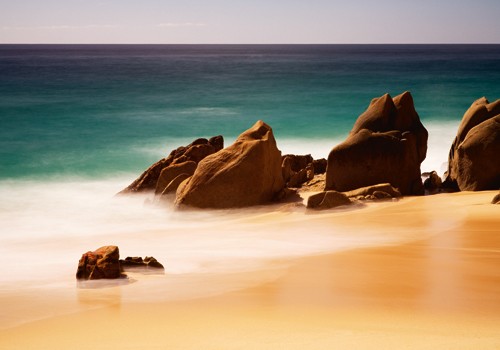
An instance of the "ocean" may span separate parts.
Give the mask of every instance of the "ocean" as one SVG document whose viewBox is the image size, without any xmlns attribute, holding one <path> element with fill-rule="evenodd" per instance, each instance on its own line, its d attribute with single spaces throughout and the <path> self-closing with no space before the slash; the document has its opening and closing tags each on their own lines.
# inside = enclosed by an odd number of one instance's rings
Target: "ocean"
<svg viewBox="0 0 500 350">
<path fill-rule="evenodd" d="M 417 111 L 430 134 L 427 158 L 422 165 L 422 171 L 445 171 L 448 152 L 463 114 L 474 100 L 483 96 L 493 100 L 500 98 L 500 45 L 0 45 L 0 267 L 0 292 L 17 280 L 31 286 L 74 286 L 74 275 L 80 254 L 106 244 L 118 244 L 125 255 L 152 255 L 165 262 L 167 277 L 197 273 L 224 273 L 257 268 L 262 260 L 319 253 L 390 241 L 396 238 L 372 232 L 346 233 L 334 225 L 316 229 L 314 234 L 300 228 L 272 232 L 241 218 L 266 215 L 260 212 L 179 214 L 170 209 L 144 205 L 144 198 L 116 199 L 113 195 L 134 180 L 143 170 L 178 146 L 187 144 L 196 138 L 223 135 L 227 146 L 259 118 L 271 125 L 282 153 L 311 154 L 316 158 L 327 157 L 329 150 L 344 139 L 358 116 L 365 110 L 371 99 L 387 92 L 394 96 L 408 90 L 412 93 Z"/>
<path fill-rule="evenodd" d="M 407 90 L 413 94 L 417 111 L 429 131 L 446 132 L 449 126 L 455 128 L 466 110 L 475 99 L 485 96 L 493 100 L 500 97 L 500 45 L 0 45 L 0 179 L 38 179 L 57 176 L 96 179 L 131 173 L 131 178 L 174 148 L 195 138 L 222 134 L 228 143 L 259 119 L 266 121 L 273 129 L 280 148 L 285 152 L 310 153 L 317 157 L 326 157 L 330 148 L 345 138 L 358 115 L 365 110 L 371 99 L 387 92 L 394 96 Z M 429 156 L 442 151 L 430 147 Z M 453 136 L 454 129 L 438 138 Z M 448 146 L 452 140 L 444 139 L 444 145 Z"/>
</svg>

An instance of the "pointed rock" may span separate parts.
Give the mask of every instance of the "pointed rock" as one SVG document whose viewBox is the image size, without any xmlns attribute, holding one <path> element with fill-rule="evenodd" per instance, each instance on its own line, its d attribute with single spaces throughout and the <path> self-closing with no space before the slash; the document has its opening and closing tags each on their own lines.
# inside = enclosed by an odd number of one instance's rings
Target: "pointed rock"
<svg viewBox="0 0 500 350">
<path fill-rule="evenodd" d="M 420 121 L 419 117 L 413 105 L 413 99 L 408 91 L 393 99 L 387 94 L 373 100 L 367 110 L 356 121 L 347 139 L 330 152 L 328 159 L 325 190 L 335 190 L 343 192 L 381 183 L 389 183 L 404 195 L 419 195 L 424 193 L 420 170 L 420 165 L 426 155 L 428 133 Z"/>
<path fill-rule="evenodd" d="M 176 206 L 188 206 L 202 208 L 229 208 L 242 207 L 269 203 L 279 194 L 284 187 L 281 165 L 282 161 L 271 127 L 259 120 L 253 127 L 242 133 L 232 145 L 218 152 L 207 157 L 200 162 L 192 177 L 182 183 L 178 188 L 175 202 Z"/>
</svg>

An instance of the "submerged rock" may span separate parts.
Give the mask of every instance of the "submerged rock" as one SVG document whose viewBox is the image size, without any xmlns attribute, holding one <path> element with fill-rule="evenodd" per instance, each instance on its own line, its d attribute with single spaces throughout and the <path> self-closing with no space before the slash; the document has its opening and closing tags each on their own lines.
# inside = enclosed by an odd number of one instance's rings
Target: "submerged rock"
<svg viewBox="0 0 500 350">
<path fill-rule="evenodd" d="M 421 178 L 420 165 L 426 156 L 428 132 L 422 124 L 414 107 L 413 100 L 409 91 L 393 98 L 388 94 L 372 100 L 367 110 L 359 116 L 346 140 L 331 151 L 329 155 L 327 168 L 325 190 L 335 190 L 343 192 L 381 183 L 388 183 L 397 188 L 404 195 L 420 195 L 424 192 Z"/>
<path fill-rule="evenodd" d="M 76 275 L 76 279 L 83 280 L 110 279 L 114 279 L 122 277 L 119 260 L 119 250 L 117 246 L 104 246 L 94 251 L 85 253 L 84 253 L 79 261 Z"/>
<path fill-rule="evenodd" d="M 465 191 L 470 191 L 491 190 L 500 188 L 500 99 L 491 103 L 484 97 L 474 102 L 464 115 L 458 130 L 457 135 L 450 149 L 448 164 L 448 175 L 445 181 L 445 186 Z"/>
<path fill-rule="evenodd" d="M 178 188 L 175 202 L 176 206 L 188 206 L 200 208 L 235 208 L 270 203 L 281 192 L 284 186 L 281 164 L 281 153 L 278 149 L 271 127 L 262 121 L 258 121 L 253 127 L 242 133 L 232 145 L 218 152 L 207 157 L 200 162 L 193 176 L 183 182 Z"/>
<path fill-rule="evenodd" d="M 120 260 L 120 264 L 123 270 L 126 270 L 131 268 L 148 269 L 164 270 L 164 266 L 160 263 L 153 257 L 146 256 L 143 260 L 142 257 L 128 257 L 124 260 Z"/>
<path fill-rule="evenodd" d="M 143 259 L 140 257 L 128 257 L 123 260 L 119 260 L 119 247 L 110 245 L 112 246 L 104 246 L 92 252 L 90 251 L 82 255 L 78 265 L 76 276 L 78 280 L 115 279 L 127 276 L 121 272 L 128 269 L 133 268 L 145 269 L 149 272 L 163 272 L 164 268 L 162 264 L 157 261 L 154 257 L 146 257 Z"/>
</svg>

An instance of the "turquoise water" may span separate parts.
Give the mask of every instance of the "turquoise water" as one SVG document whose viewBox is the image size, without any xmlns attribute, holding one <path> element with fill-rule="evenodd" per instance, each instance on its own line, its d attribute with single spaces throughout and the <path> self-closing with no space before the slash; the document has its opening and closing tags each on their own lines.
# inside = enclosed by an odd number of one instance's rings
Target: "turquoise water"
<svg viewBox="0 0 500 350">
<path fill-rule="evenodd" d="M 500 97 L 500 45 L 256 45 L 232 46 L 148 45 L 0 45 L 0 179 L 29 178 L 38 179 L 69 175 L 93 179 L 124 174 L 138 174 L 151 163 L 181 144 L 196 138 L 223 134 L 229 142 L 258 119 L 262 119 L 273 127 L 279 148 L 326 157 L 329 149 L 346 136 L 357 116 L 365 109 L 372 98 L 388 92 L 395 95 L 409 89 L 414 96 L 416 107 L 425 125 L 432 130 L 445 131 L 456 126 L 464 112 L 475 99 L 485 96 L 493 100 Z M 445 140 L 443 147 L 453 140 Z M 452 137 L 454 130 L 445 136 Z"/>
</svg>

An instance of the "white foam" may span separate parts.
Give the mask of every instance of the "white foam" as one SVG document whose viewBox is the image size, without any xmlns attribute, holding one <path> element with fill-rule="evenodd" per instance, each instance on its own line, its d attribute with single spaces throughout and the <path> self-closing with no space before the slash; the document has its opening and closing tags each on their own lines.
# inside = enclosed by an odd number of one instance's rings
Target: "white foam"
<svg viewBox="0 0 500 350">
<path fill-rule="evenodd" d="M 59 280 L 73 281 L 77 262 L 81 254 L 104 245 L 114 244 L 120 247 L 122 256 L 132 255 L 139 256 L 152 255 L 165 264 L 167 273 L 173 275 L 208 273 L 226 273 L 256 269 L 270 259 L 303 256 L 389 242 L 399 236 L 388 236 L 381 232 L 344 232 L 344 228 L 332 222 L 328 225 L 312 226 L 297 221 L 296 225 L 287 224 L 293 217 L 288 217 L 283 223 L 274 224 L 270 230 L 266 223 L 258 224 L 252 219 L 262 214 L 254 211 L 222 212 L 201 212 L 195 213 L 173 212 L 171 208 L 144 205 L 145 197 L 113 197 L 116 193 L 132 181 L 137 174 L 130 174 L 125 177 L 102 180 L 73 179 L 38 181 L 0 181 L 0 256 L 0 285 L 15 281 L 27 281 L 31 283 L 53 283 Z M 456 131 L 456 123 L 429 123 L 429 149 L 427 158 L 422 166 L 423 170 L 443 170 L 439 167 L 447 158 L 447 153 Z M 283 154 L 312 154 L 314 158 L 326 157 L 330 149 L 342 140 L 317 140 L 285 139 L 277 142 Z"/>
<path fill-rule="evenodd" d="M 457 132 L 460 121 L 450 121 L 446 122 L 428 122 L 424 124 L 429 134 L 427 156 L 421 166 L 422 172 L 437 171 L 441 177 L 447 169 L 447 164 L 449 151 Z"/>
</svg>

